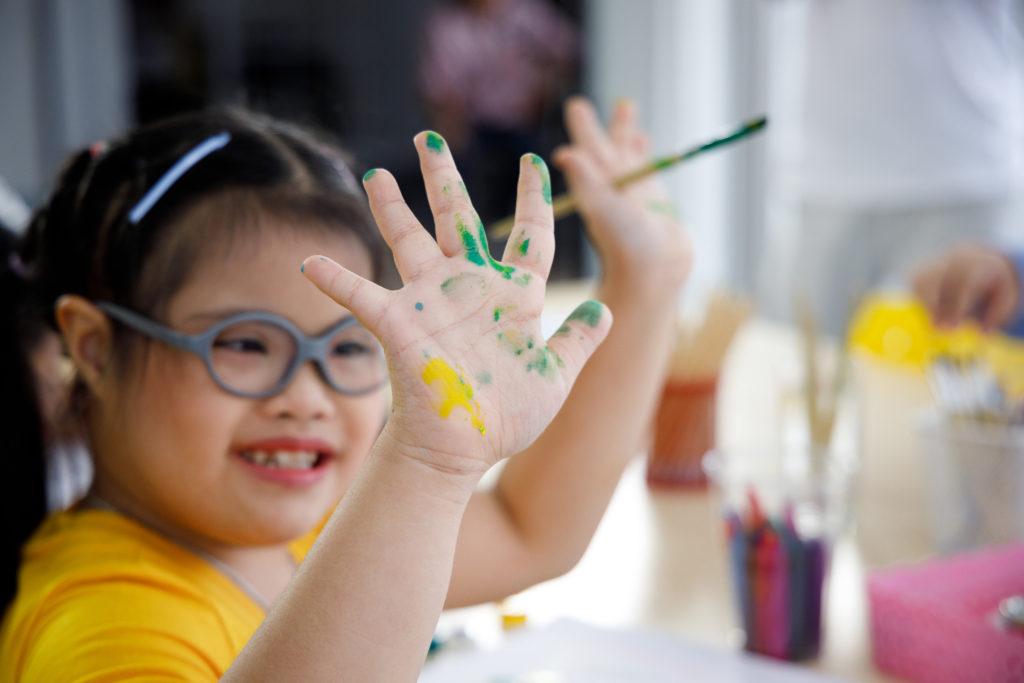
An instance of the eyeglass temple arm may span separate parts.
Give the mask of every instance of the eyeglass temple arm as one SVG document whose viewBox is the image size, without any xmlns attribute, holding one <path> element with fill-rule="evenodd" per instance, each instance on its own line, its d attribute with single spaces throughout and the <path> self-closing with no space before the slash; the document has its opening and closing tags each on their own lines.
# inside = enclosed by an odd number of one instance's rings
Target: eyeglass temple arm
<svg viewBox="0 0 1024 683">
<path fill-rule="evenodd" d="M 153 321 L 131 310 L 110 302 L 98 302 L 97 306 L 113 318 L 133 329 L 157 340 L 176 347 L 195 352 L 199 349 L 201 343 L 198 337 L 181 333 Z"/>
</svg>

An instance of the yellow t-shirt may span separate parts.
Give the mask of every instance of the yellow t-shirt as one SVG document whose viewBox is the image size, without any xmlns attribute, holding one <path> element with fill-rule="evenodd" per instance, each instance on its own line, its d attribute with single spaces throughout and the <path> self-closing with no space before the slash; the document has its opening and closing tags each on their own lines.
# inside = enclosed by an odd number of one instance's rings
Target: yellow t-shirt
<svg viewBox="0 0 1024 683">
<path fill-rule="evenodd" d="M 104 510 L 85 509 L 60 513 L 49 518 L 26 545 L 19 574 L 19 592 L 5 615 L 0 634 L 0 683 L 45 681 L 90 682 L 135 680 L 202 681 L 219 679 L 266 616 L 262 608 L 209 562 L 118 513 Z M 289 546 L 297 561 L 301 561 L 312 545 L 319 528 Z"/>
</svg>

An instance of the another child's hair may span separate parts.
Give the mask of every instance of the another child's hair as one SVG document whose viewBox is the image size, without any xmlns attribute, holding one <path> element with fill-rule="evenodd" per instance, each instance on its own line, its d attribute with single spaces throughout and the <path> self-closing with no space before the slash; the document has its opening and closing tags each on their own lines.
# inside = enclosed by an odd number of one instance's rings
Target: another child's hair
<svg viewBox="0 0 1024 683">
<path fill-rule="evenodd" d="M 94 145 L 72 155 L 63 168 L 51 197 L 36 213 L 19 245 L 6 238 L 0 272 L 0 333 L 6 401 L 0 513 L 3 534 L 0 545 L 0 614 L 16 593 L 21 548 L 45 516 L 45 443 L 29 359 L 32 331 L 55 325 L 54 306 L 60 296 L 73 293 L 91 300 L 110 301 L 154 317 L 159 316 L 208 248 L 230 244 L 233 239 L 251 240 L 255 231 L 266 229 L 268 218 L 290 229 L 340 233 L 359 241 L 370 255 L 375 278 L 380 274 L 385 252 L 356 181 L 339 149 L 304 129 L 235 109 L 224 109 L 180 116 L 139 129 L 118 140 Z M 128 214 L 178 161 L 204 141 L 226 132 L 230 141 L 188 168 L 135 223 Z M 115 347 L 126 342 L 129 332 L 115 325 Z"/>
</svg>

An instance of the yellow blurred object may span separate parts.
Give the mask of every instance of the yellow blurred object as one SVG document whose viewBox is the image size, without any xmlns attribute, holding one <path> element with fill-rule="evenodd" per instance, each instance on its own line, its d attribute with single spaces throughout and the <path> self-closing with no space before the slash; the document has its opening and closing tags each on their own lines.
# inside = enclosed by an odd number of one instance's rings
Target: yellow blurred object
<svg viewBox="0 0 1024 683">
<path fill-rule="evenodd" d="M 850 327 L 848 341 L 849 349 L 889 363 L 920 370 L 938 355 L 962 358 L 982 358 L 988 363 L 1010 395 L 1014 397 L 1024 396 L 1024 343 L 999 334 L 986 335 L 974 326 L 963 326 L 951 331 L 943 331 L 935 328 L 925 307 L 913 298 L 888 295 L 871 295 L 862 302 L 855 314 Z"/>
<path fill-rule="evenodd" d="M 527 622 L 527 618 L 525 614 L 517 613 L 504 613 L 501 615 L 502 623 L 502 629 L 505 631 L 510 631 L 524 626 Z"/>
</svg>

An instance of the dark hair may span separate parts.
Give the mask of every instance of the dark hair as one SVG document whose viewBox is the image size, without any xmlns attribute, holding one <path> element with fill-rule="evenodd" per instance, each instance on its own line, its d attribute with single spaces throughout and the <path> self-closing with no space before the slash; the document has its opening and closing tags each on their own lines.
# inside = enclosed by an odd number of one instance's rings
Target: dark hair
<svg viewBox="0 0 1024 683">
<path fill-rule="evenodd" d="M 226 244 L 236 237 L 252 237 L 247 231 L 267 229 L 259 217 L 270 215 L 291 228 L 336 232 L 355 238 L 369 251 L 374 277 L 380 276 L 386 251 L 368 212 L 365 200 L 338 147 L 302 128 L 237 109 L 221 109 L 177 117 L 134 130 L 121 139 L 83 149 L 68 158 L 48 201 L 35 214 L 20 245 L 4 242 L 0 318 L 2 329 L 4 374 L 11 411 L 4 411 L 6 448 L 1 459 L 4 490 L 0 495 L 3 532 L 0 566 L 0 614 L 15 596 L 21 547 L 45 516 L 45 444 L 28 357 L 30 324 L 56 326 L 52 315 L 57 298 L 74 293 L 92 300 L 107 300 L 157 318 L 210 244 Z M 226 132 L 231 140 L 190 167 L 135 224 L 128 216 L 134 206 L 175 163 L 207 138 Z M 114 345 L 124 343 L 129 332 L 116 326 Z"/>
</svg>

